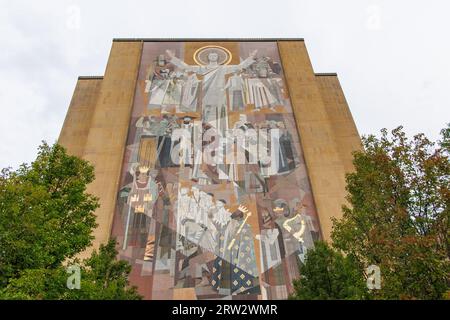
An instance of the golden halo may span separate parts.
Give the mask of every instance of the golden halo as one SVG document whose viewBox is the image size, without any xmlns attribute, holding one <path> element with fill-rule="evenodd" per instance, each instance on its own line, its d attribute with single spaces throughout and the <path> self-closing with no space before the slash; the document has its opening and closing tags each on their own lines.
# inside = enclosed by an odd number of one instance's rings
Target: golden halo
<svg viewBox="0 0 450 320">
<path fill-rule="evenodd" d="M 193 58 L 196 64 L 201 65 L 203 66 L 208 64 L 208 61 L 206 59 L 207 55 L 212 51 L 213 51 L 219 54 L 218 63 L 220 65 L 227 65 L 231 62 L 232 58 L 232 56 L 231 52 L 227 49 L 223 47 L 215 45 L 207 45 L 209 46 L 205 46 L 198 49 L 194 52 Z"/>
</svg>

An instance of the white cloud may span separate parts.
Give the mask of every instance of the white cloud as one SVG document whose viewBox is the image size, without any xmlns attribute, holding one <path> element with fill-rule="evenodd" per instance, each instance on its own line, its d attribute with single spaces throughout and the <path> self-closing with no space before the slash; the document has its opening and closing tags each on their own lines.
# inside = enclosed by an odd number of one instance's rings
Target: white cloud
<svg viewBox="0 0 450 320">
<path fill-rule="evenodd" d="M 103 74 L 113 37 L 304 37 L 316 72 L 338 72 L 345 93 L 356 121 L 360 133 L 373 133 L 383 127 L 392 128 L 403 123 L 409 133 L 423 132 L 436 140 L 440 128 L 450 121 L 449 93 L 450 63 L 450 44 L 446 39 L 445 31 L 450 29 L 450 21 L 446 16 L 450 6 L 446 1 L 432 0 L 426 2 L 417 0 L 342 0 L 240 1 L 236 0 L 218 1 L 188 1 L 184 0 L 158 1 L 118 1 L 18 0 L 14 1 L 0 0 L 0 114 L 0 167 L 12 166 L 31 161 L 41 140 L 52 142 L 57 139 L 78 75 L 90 75 Z"/>
</svg>

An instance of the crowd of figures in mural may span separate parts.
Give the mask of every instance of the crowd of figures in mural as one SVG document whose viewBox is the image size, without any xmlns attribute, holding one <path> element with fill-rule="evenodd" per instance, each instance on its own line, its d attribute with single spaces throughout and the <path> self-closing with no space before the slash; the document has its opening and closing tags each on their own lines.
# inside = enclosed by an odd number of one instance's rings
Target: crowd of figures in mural
<svg viewBox="0 0 450 320">
<path fill-rule="evenodd" d="M 166 299 L 184 297 L 202 299 L 240 298 L 255 299 L 286 299 L 292 288 L 292 280 L 299 276 L 298 265 L 304 260 L 306 252 L 320 236 L 320 232 L 298 135 L 276 45 L 272 42 L 254 43 L 239 43 L 240 55 L 247 55 L 232 59 L 234 53 L 224 47 L 214 45 L 199 47 L 188 62 L 181 43 L 148 43 L 144 44 L 140 73 L 125 155 L 113 231 L 120 245 L 120 258 L 130 261 L 133 266 L 131 279 L 148 299 Z"/>
</svg>

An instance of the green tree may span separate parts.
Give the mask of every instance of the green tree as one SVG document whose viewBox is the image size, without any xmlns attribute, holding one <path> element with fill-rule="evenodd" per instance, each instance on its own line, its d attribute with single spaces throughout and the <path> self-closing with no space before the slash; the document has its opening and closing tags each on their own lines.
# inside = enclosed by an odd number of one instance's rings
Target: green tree
<svg viewBox="0 0 450 320">
<path fill-rule="evenodd" d="M 95 251 L 90 258 L 86 259 L 81 263 L 75 260 L 66 265 L 78 265 L 80 269 L 80 289 L 76 288 L 69 290 L 67 286 L 67 280 L 70 275 L 65 267 L 61 265 L 52 269 L 27 269 L 21 272 L 21 275 L 17 278 L 12 279 L 7 287 L 0 291 L 0 299 L 50 300 L 137 300 L 141 298 L 135 287 L 130 287 L 127 278 L 132 267 L 125 261 L 116 260 L 117 253 L 114 240 L 110 240 L 107 245 L 101 245 L 99 252 Z"/>
<path fill-rule="evenodd" d="M 138 296 L 134 289 L 128 289 L 127 277 L 130 271 L 130 267 L 127 262 L 115 261 L 116 252 L 114 248 L 114 241 L 102 247 L 98 253 L 94 252 L 91 258 L 82 262 L 82 268 L 84 288 L 80 290 L 66 290 L 67 273 L 64 264 L 75 263 L 75 256 L 83 251 L 91 244 L 93 239 L 92 232 L 96 225 L 94 211 L 99 207 L 98 199 L 86 192 L 87 185 L 94 180 L 94 171 L 92 166 L 84 160 L 68 155 L 63 147 L 57 144 L 50 146 L 44 142 L 39 148 L 37 158 L 31 165 L 23 164 L 18 170 L 2 169 L 0 178 L 0 298 L 49 299 L 82 299 L 86 298 L 111 299 L 133 298 Z"/>
<path fill-rule="evenodd" d="M 386 129 L 382 130 L 380 139 L 372 135 L 363 139 L 364 150 L 354 154 L 355 171 L 347 176 L 348 206 L 344 206 L 342 219 L 334 222 L 332 237 L 334 247 L 356 260 L 361 270 L 372 264 L 380 267 L 382 279 L 381 290 L 373 290 L 373 297 L 383 299 L 441 299 L 449 289 L 450 259 L 450 244 L 449 240 L 450 224 L 450 164 L 448 154 L 449 129 L 443 129 L 443 140 L 436 145 L 428 140 L 423 134 L 416 135 L 411 140 L 407 138 L 400 126 L 389 135 Z"/>
<path fill-rule="evenodd" d="M 355 261 L 350 257 L 345 255 L 334 249 L 324 242 L 317 242 L 314 249 L 309 250 L 304 264 L 300 268 L 301 277 L 294 281 L 294 293 L 289 299 L 304 300 L 314 300 L 318 299 L 322 300 L 341 299 L 363 299 L 368 297 L 368 293 L 364 275 Z"/>
<path fill-rule="evenodd" d="M 450 123 L 448 123 L 446 128 L 445 128 L 441 130 L 442 140 L 439 142 L 440 146 L 445 154 L 448 156 L 450 155 Z"/>
<path fill-rule="evenodd" d="M 0 178 L 0 286 L 5 286 L 9 278 L 18 276 L 19 272 L 24 269 L 51 268 L 60 265 L 62 261 L 72 257 L 90 245 L 93 238 L 91 234 L 92 230 L 96 225 L 94 212 L 98 205 L 97 199 L 85 192 L 87 184 L 94 179 L 93 168 L 85 161 L 73 156 L 68 156 L 63 147 L 56 144 L 52 147 L 44 142 L 39 148 L 37 159 L 30 165 L 23 164 L 16 172 L 3 168 Z"/>
</svg>

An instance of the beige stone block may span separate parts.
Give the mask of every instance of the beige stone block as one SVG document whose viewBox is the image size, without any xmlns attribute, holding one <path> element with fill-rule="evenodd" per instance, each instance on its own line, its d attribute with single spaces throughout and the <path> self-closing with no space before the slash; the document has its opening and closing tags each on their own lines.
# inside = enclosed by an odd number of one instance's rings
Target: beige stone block
<svg viewBox="0 0 450 320">
<path fill-rule="evenodd" d="M 98 227 L 94 231 L 95 238 L 93 248 L 98 248 L 100 244 L 109 240 L 114 213 L 119 181 L 128 129 L 133 103 L 142 48 L 142 42 L 113 42 L 112 47 L 101 90 L 92 120 L 91 127 L 88 135 L 85 149 L 84 158 L 94 164 L 96 179 L 88 188 L 89 192 L 99 197 L 101 207 L 96 211 Z M 85 252 L 85 256 L 89 254 L 92 248 Z"/>
<path fill-rule="evenodd" d="M 82 157 L 91 125 L 92 119 L 101 88 L 102 80 L 101 78 L 97 78 L 93 79 L 78 79 L 71 102 L 58 140 L 58 143 L 65 147 L 69 154 Z"/>
<path fill-rule="evenodd" d="M 196 295 L 195 288 L 179 288 L 173 290 L 173 300 L 197 300 L 196 297 Z"/>
<path fill-rule="evenodd" d="M 294 113 L 306 164 L 320 222 L 323 238 L 329 242 L 331 233 L 331 217 L 342 217 L 341 205 L 345 202 L 345 167 L 340 153 L 335 131 L 331 121 L 329 113 L 323 101 L 322 94 L 316 79 L 305 45 L 303 41 L 279 41 L 278 45 Z"/>
</svg>

